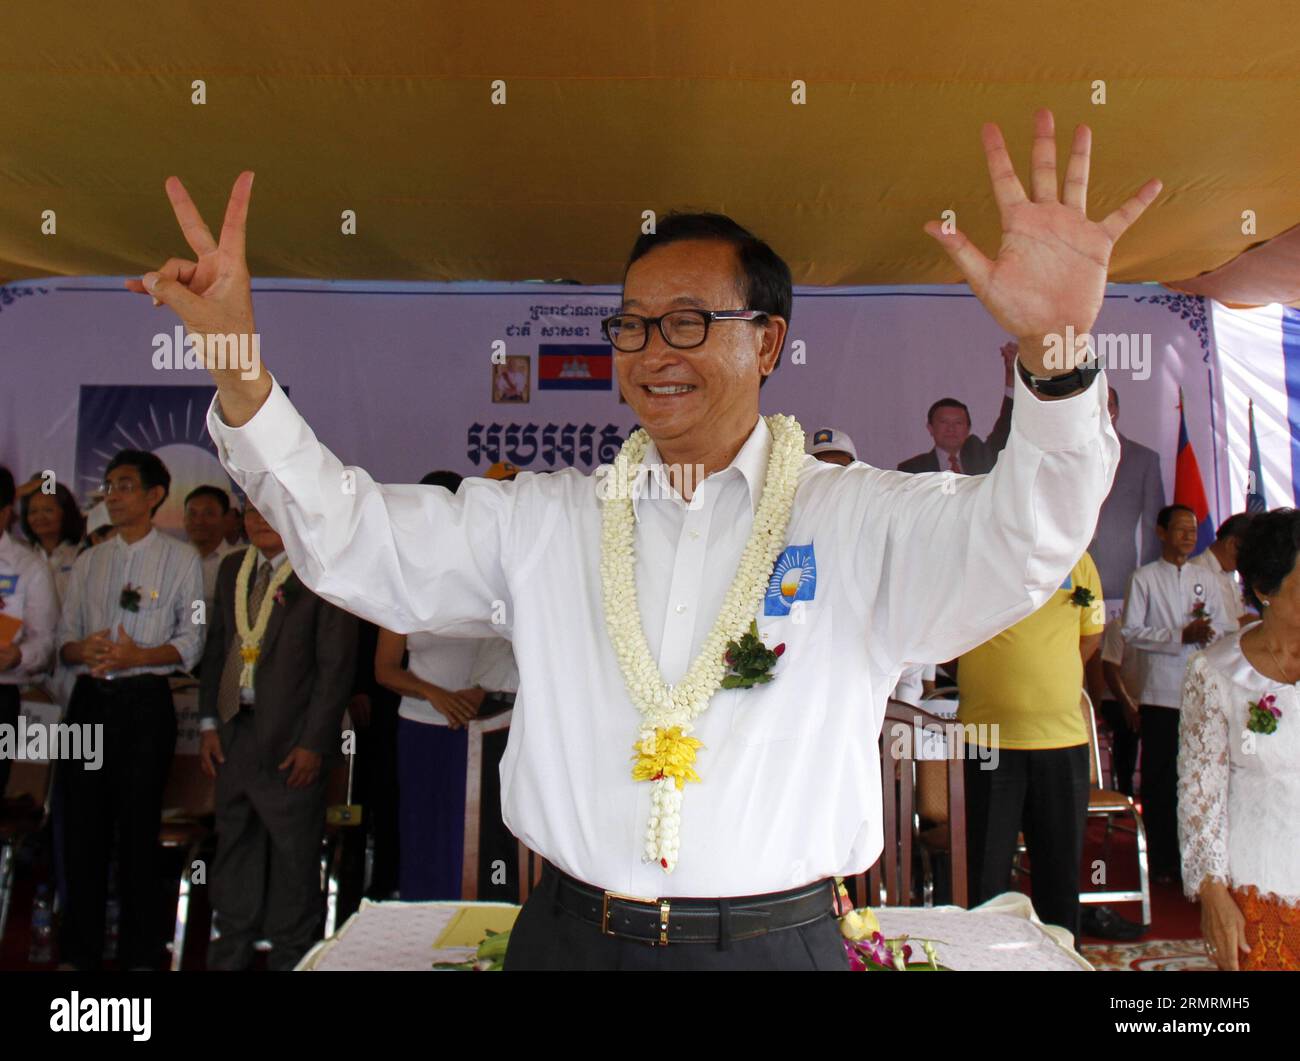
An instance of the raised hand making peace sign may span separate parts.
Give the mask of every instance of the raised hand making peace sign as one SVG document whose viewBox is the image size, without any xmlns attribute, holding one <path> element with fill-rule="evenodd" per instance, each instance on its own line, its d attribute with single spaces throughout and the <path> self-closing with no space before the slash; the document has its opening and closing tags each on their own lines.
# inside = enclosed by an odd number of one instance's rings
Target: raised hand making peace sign
<svg viewBox="0 0 1300 1061">
<path fill-rule="evenodd" d="M 1002 328 L 1019 339 L 1021 360 L 1034 375 L 1058 375 L 1064 367 L 1044 368 L 1043 338 L 1049 335 L 1063 335 L 1068 326 L 1079 336 L 1091 329 L 1102 303 L 1112 249 L 1119 238 L 1157 197 L 1162 184 L 1153 178 L 1101 222 L 1089 221 L 1086 210 L 1092 132 L 1083 124 L 1076 128 L 1062 195 L 1058 199 L 1054 119 L 1050 110 L 1042 109 L 1035 114 L 1035 134 L 1031 157 L 1031 196 L 1027 196 L 1015 172 L 999 127 L 991 122 L 983 127 L 982 137 L 1002 226 L 1002 240 L 996 259 L 991 261 L 959 230 L 945 235 L 939 221 L 926 222 L 925 231 L 938 240 L 959 268 L 975 294 Z"/>
<path fill-rule="evenodd" d="M 165 304 L 175 312 L 190 333 L 206 337 L 254 334 L 250 279 L 245 256 L 245 232 L 254 173 L 246 171 L 238 176 L 232 189 L 219 240 L 215 240 L 180 180 L 170 176 L 164 184 L 176 217 L 196 260 L 171 259 L 139 280 L 128 280 L 125 285 L 132 291 L 153 296 L 156 304 Z M 249 420 L 271 389 L 269 375 L 259 370 L 253 378 L 243 378 L 239 366 L 219 367 L 211 356 L 207 362 L 219 389 L 223 415 L 227 422 L 237 426 Z"/>
</svg>

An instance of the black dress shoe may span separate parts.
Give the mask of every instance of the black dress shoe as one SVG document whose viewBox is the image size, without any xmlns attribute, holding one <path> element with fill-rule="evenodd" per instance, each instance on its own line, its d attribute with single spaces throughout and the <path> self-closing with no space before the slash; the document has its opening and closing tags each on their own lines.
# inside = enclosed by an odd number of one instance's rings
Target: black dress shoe
<svg viewBox="0 0 1300 1061">
<path fill-rule="evenodd" d="M 1131 941 L 1140 938 L 1147 929 L 1142 925 L 1124 918 L 1107 906 L 1098 906 L 1084 905 L 1081 910 L 1081 928 L 1085 935 L 1116 941 Z"/>
</svg>

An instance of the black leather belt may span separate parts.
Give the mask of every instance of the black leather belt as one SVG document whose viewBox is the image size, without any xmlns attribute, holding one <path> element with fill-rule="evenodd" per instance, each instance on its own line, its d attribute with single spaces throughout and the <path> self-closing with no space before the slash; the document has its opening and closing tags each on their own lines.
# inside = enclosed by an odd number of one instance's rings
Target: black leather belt
<svg viewBox="0 0 1300 1061">
<path fill-rule="evenodd" d="M 562 910 L 600 929 L 601 934 L 656 945 L 687 943 L 717 944 L 754 938 L 772 932 L 802 926 L 834 914 L 834 884 L 829 878 L 786 892 L 723 899 L 678 897 L 647 899 L 605 891 L 586 884 L 547 865 L 543 873 L 553 875 L 556 901 Z"/>
</svg>

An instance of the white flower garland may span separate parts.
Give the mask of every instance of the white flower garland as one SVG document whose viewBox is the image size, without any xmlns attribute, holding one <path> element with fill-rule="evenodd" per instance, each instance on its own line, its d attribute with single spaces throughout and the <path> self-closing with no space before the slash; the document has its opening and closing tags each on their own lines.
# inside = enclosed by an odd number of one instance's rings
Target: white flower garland
<svg viewBox="0 0 1300 1061">
<path fill-rule="evenodd" d="M 630 486 L 639 471 L 650 440 L 644 430 L 635 431 L 624 443 L 614 463 L 612 481 L 627 486 L 604 503 L 601 568 L 606 624 L 632 702 L 641 713 L 640 748 L 653 753 L 657 733 L 679 726 L 682 737 L 691 733 L 693 720 L 705 710 L 728 670 L 724 659 L 727 643 L 742 637 L 765 594 L 775 561 L 783 550 L 804 451 L 804 432 L 793 416 L 775 415 L 765 417 L 773 438 L 764 485 L 751 533 L 717 618 L 685 676 L 674 686 L 665 682 L 650 651 L 641 622 L 635 581 L 634 516 Z M 652 780 L 652 803 L 645 834 L 644 860 L 658 862 L 670 873 L 678 862 L 681 791 L 673 776 Z"/>
<path fill-rule="evenodd" d="M 241 639 L 241 655 L 243 665 L 240 676 L 240 687 L 249 687 L 253 686 L 255 665 L 260 654 L 260 645 L 268 625 L 276 592 L 293 573 L 291 562 L 286 558 L 273 573 L 260 605 L 255 625 L 250 630 L 248 610 L 248 589 L 251 573 L 260 554 L 256 548 L 251 546 L 247 549 L 236 579 L 235 598 L 236 629 Z"/>
</svg>

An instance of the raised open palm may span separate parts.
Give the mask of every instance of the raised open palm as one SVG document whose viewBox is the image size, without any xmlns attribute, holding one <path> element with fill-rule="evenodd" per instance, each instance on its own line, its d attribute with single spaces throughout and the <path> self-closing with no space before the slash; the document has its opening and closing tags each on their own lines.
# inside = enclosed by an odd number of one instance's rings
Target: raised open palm
<svg viewBox="0 0 1300 1061">
<path fill-rule="evenodd" d="M 983 126 L 982 137 L 992 184 L 1002 223 L 1002 239 L 996 259 L 990 260 L 959 230 L 945 234 L 939 221 L 926 222 L 925 230 L 940 242 L 964 275 L 971 288 L 1002 328 L 1022 341 L 1021 357 L 1030 371 L 1042 371 L 1042 337 L 1063 334 L 1068 326 L 1078 335 L 1090 331 L 1102 304 L 1111 253 L 1116 242 L 1158 195 L 1162 184 L 1154 178 L 1100 222 L 1089 221 L 1086 210 L 1092 132 L 1084 124 L 1076 127 L 1062 195 L 1058 197 L 1054 119 L 1050 110 L 1042 109 L 1035 114 L 1035 135 L 1031 158 L 1031 196 L 1027 196 L 1011 162 L 1000 128 L 991 122 Z"/>
<path fill-rule="evenodd" d="M 140 280 L 127 280 L 126 285 L 130 290 L 154 296 L 155 304 L 165 304 L 177 314 L 190 332 L 205 335 L 251 334 L 254 329 L 250 280 L 245 257 L 245 231 L 254 173 L 246 171 L 238 176 L 232 189 L 219 241 L 213 237 L 179 178 L 169 177 L 164 186 L 185 238 L 195 256 L 194 260 L 171 258 L 157 270 L 144 275 Z"/>
</svg>

